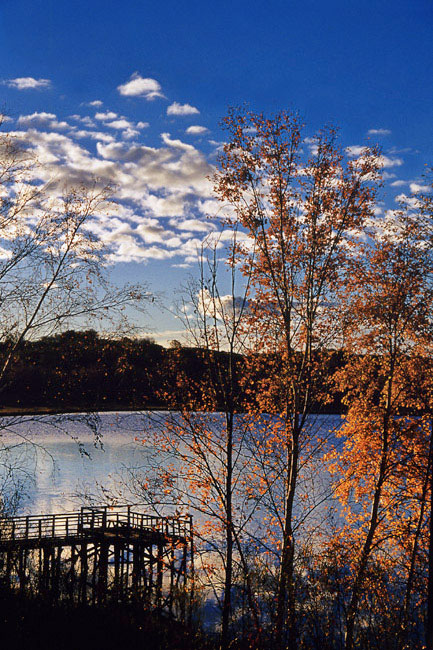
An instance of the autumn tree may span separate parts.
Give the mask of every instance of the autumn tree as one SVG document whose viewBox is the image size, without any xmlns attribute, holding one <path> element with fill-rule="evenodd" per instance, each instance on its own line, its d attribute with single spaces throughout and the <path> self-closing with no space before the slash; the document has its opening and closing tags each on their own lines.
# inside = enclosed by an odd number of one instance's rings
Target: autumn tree
<svg viewBox="0 0 433 650">
<path fill-rule="evenodd" d="M 349 599 L 347 603 L 345 649 L 350 650 L 357 644 L 357 620 L 371 591 L 371 570 L 376 560 L 392 576 L 394 562 L 401 560 L 402 546 L 397 554 L 394 542 L 409 539 L 404 554 L 413 558 L 407 564 L 405 610 L 407 616 L 410 597 L 413 590 L 413 566 L 423 515 L 414 504 L 411 492 L 414 486 L 410 468 L 419 457 L 419 446 L 425 446 L 426 439 L 424 422 L 401 416 L 414 411 L 414 403 L 405 387 L 414 359 L 414 350 L 431 330 L 432 282 L 433 260 L 429 243 L 429 226 L 418 211 L 412 211 L 402 204 L 401 209 L 376 221 L 351 261 L 351 270 L 347 280 L 347 299 L 348 309 L 344 325 L 345 342 L 349 360 L 339 376 L 340 388 L 345 391 L 348 413 L 338 434 L 344 444 L 335 451 L 335 470 L 338 492 L 343 507 L 344 523 L 340 532 L 340 542 L 346 549 L 346 561 L 350 569 Z M 418 521 L 414 528 L 406 523 L 413 517 Z M 423 500 L 426 496 L 426 484 L 424 479 Z"/>
<path fill-rule="evenodd" d="M 178 345 L 171 354 L 172 367 L 167 370 L 167 385 L 162 398 L 173 411 L 145 417 L 145 442 L 151 440 L 155 451 L 154 462 L 150 459 L 145 472 L 131 473 L 126 484 L 136 486 L 138 495 L 159 512 L 170 506 L 177 512 L 186 511 L 194 515 L 194 531 L 200 563 L 196 569 L 196 575 L 201 576 L 206 591 L 210 589 L 221 608 L 220 648 L 227 648 L 238 633 L 235 614 L 239 606 L 234 594 L 243 592 L 248 603 L 248 615 L 252 626 L 248 633 L 257 642 L 260 632 L 259 613 L 251 585 L 245 549 L 246 528 L 253 517 L 253 508 L 244 489 L 244 478 L 249 466 L 248 441 L 251 435 L 251 420 L 243 415 L 240 388 L 242 374 L 245 368 L 242 355 L 248 335 L 245 317 L 248 310 L 248 284 L 240 275 L 237 263 L 237 238 L 234 232 L 232 243 L 225 249 L 226 263 L 219 263 L 218 256 L 222 250 L 219 239 L 209 240 L 200 255 L 198 279 L 192 279 L 185 289 L 179 315 L 185 326 L 189 345 L 193 346 L 194 358 L 200 361 L 201 374 L 194 378 L 183 367 L 186 347 Z"/>
<path fill-rule="evenodd" d="M 426 624 L 426 632 L 425 637 L 427 650 L 433 650 L 433 440 L 433 426 L 431 392 L 429 383 L 426 394 L 429 398 L 428 411 L 430 415 L 430 438 L 426 477 L 430 485 L 429 520 L 428 551 L 428 580 L 427 601 Z M 420 212 L 424 219 L 429 224 L 428 235 L 428 240 L 430 247 L 433 242 L 433 187 L 432 176 L 433 170 L 430 169 L 428 192 L 424 192 L 419 198 L 419 206 Z M 431 344 L 430 346 L 430 356 L 433 351 Z"/>
<path fill-rule="evenodd" d="M 423 192 L 407 199 L 408 209 L 415 213 L 418 238 L 417 249 L 421 249 L 425 258 L 429 263 L 424 264 L 423 275 L 424 295 L 422 299 L 425 316 L 423 328 L 417 331 L 416 341 L 411 350 L 410 361 L 407 365 L 402 390 L 407 408 L 416 416 L 416 425 L 417 436 L 413 436 L 410 462 L 405 463 L 404 473 L 412 498 L 417 506 L 412 518 L 411 534 L 409 538 L 410 552 L 404 601 L 402 608 L 402 629 L 404 633 L 403 641 L 406 640 L 414 623 L 412 600 L 423 612 L 425 620 L 425 647 L 429 650 L 433 649 L 433 478 L 433 401 L 432 368 L 433 350 L 432 304 L 433 283 L 432 272 L 433 215 L 433 185 L 430 171 L 424 178 L 425 183 Z M 419 584 L 418 575 L 427 576 L 427 584 Z M 426 558 L 426 564 L 422 564 L 422 558 Z"/>
<path fill-rule="evenodd" d="M 283 458 L 283 501 L 280 516 L 280 549 L 275 608 L 275 640 L 278 647 L 286 647 L 297 648 L 294 511 L 297 497 L 299 471 L 305 449 L 311 444 L 307 423 L 316 387 L 322 383 L 322 353 L 336 341 L 337 300 L 348 256 L 366 220 L 372 213 L 379 162 L 376 150 L 366 148 L 358 159 L 346 161 L 333 128 L 322 129 L 311 139 L 303 139 L 303 126 L 296 114 L 282 112 L 270 118 L 244 110 L 232 109 L 224 122 L 228 137 L 214 178 L 216 195 L 227 209 L 225 223 L 242 230 L 248 237 L 247 243 L 238 245 L 237 253 L 245 274 L 252 280 L 251 311 L 258 342 L 255 352 L 268 352 L 267 363 L 274 364 L 261 387 L 256 409 L 278 416 L 277 425 L 268 424 L 267 441 Z M 326 402 L 327 396 L 322 394 L 318 401 Z"/>
</svg>

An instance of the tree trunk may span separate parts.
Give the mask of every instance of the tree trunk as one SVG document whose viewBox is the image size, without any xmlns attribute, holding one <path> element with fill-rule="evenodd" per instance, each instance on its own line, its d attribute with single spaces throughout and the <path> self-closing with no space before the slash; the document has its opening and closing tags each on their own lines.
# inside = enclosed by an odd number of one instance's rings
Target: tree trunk
<svg viewBox="0 0 433 650">
<path fill-rule="evenodd" d="M 410 606 L 413 588 L 417 555 L 418 555 L 419 541 L 421 537 L 425 513 L 427 506 L 427 498 L 430 481 L 430 477 L 432 465 L 433 453 L 433 419 L 430 422 L 430 437 L 426 472 L 423 484 L 421 498 L 421 504 L 420 511 L 415 532 L 412 550 L 403 606 L 401 616 L 401 641 L 400 645 L 402 648 L 406 647 L 408 640 L 410 616 Z"/>
<path fill-rule="evenodd" d="M 233 574 L 233 523 L 232 518 L 233 514 L 232 510 L 233 468 L 233 414 L 231 411 L 227 416 L 226 422 L 227 430 L 227 437 L 226 458 L 227 466 L 225 494 L 226 504 L 226 520 L 225 524 L 226 542 L 226 565 L 225 569 L 224 590 L 221 629 L 221 641 L 220 648 L 224 650 L 229 647 L 229 628 L 232 608 L 231 597 Z"/>
<path fill-rule="evenodd" d="M 289 470 L 287 485 L 286 508 L 283 535 L 283 545 L 277 591 L 275 630 L 275 641 L 278 649 L 288 648 L 288 650 L 296 650 L 296 626 L 295 603 L 294 564 L 293 510 L 297 480 L 299 448 L 298 418 L 296 415 L 294 431 L 291 438 L 293 438 L 288 460 Z M 284 628 L 287 623 L 288 640 L 286 645 L 284 642 Z"/>
<path fill-rule="evenodd" d="M 430 468 L 430 517 L 429 532 L 428 555 L 428 575 L 427 598 L 427 611 L 425 635 L 426 646 L 426 650 L 433 650 L 433 515 L 433 467 L 431 463 Z"/>
<path fill-rule="evenodd" d="M 385 478 L 388 462 L 389 430 L 389 426 L 391 415 L 391 406 L 392 384 L 394 368 L 394 359 L 391 360 L 389 378 L 387 390 L 386 407 L 383 422 L 383 436 L 381 456 L 378 479 L 375 487 L 368 531 L 363 548 L 347 612 L 346 619 L 345 650 L 353 650 L 354 644 L 354 634 L 355 622 L 360 600 L 362 587 L 364 580 L 368 562 L 372 547 L 374 537 L 378 523 L 379 508 L 382 495 L 382 490 Z"/>
</svg>

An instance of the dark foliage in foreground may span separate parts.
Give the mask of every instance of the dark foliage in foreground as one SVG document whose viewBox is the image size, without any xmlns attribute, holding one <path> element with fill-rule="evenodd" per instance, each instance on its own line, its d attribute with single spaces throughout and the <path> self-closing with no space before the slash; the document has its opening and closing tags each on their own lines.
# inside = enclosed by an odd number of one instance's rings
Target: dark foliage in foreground
<svg viewBox="0 0 433 650">
<path fill-rule="evenodd" d="M 153 650 L 175 649 L 180 650 L 213 649 L 212 641 L 171 619 L 144 611 L 140 606 L 112 604 L 105 607 L 75 606 L 64 603 L 52 605 L 39 598 L 31 598 L 0 589 L 0 636 L 8 650 L 22 650 L 27 647 L 36 650 L 116 650 L 123 648 L 134 650 L 146 648 Z"/>
</svg>

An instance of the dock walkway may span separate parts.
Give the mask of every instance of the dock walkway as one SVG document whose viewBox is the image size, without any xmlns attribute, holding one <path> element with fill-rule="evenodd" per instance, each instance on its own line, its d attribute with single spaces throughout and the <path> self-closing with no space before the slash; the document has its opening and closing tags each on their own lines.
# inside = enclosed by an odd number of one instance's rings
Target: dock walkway
<svg viewBox="0 0 433 650">
<path fill-rule="evenodd" d="M 183 619 L 193 588 L 193 541 L 192 520 L 191 516 L 163 517 L 148 515 L 138 506 L 112 506 L 84 507 L 75 512 L 0 518 L 0 576 L 15 588 L 55 599 L 67 598 L 78 603 L 103 603 L 114 599 L 118 601 L 141 599 L 147 608 L 165 609 Z"/>
</svg>

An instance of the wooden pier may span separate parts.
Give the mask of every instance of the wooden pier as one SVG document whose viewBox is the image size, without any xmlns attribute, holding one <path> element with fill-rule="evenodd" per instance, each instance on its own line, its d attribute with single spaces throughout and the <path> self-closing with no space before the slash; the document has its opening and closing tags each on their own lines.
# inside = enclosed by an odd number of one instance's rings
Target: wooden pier
<svg viewBox="0 0 433 650">
<path fill-rule="evenodd" d="M 53 602 L 65 599 L 78 604 L 103 604 L 109 602 L 141 601 L 145 608 L 167 612 L 183 621 L 190 612 L 193 587 L 193 546 L 191 517 L 161 517 L 146 515 L 136 506 L 84 507 L 79 511 L 71 513 L 0 518 L 0 578 L 12 587 L 32 595 L 40 595 Z"/>
</svg>

